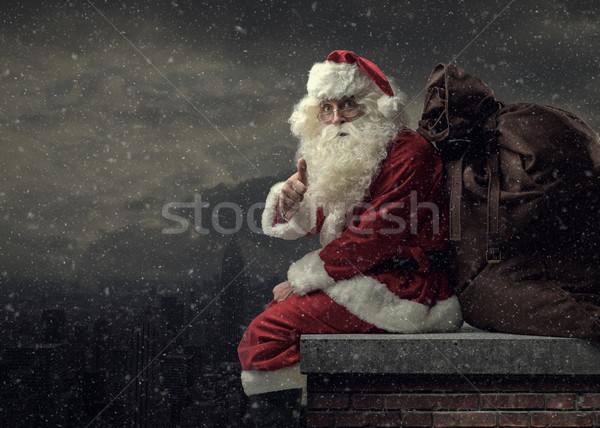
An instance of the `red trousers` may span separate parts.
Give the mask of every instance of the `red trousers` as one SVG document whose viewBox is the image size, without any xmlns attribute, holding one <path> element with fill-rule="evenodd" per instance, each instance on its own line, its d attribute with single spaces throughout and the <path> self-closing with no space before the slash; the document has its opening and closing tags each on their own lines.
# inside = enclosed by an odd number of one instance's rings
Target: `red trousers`
<svg viewBox="0 0 600 428">
<path fill-rule="evenodd" d="M 386 332 L 362 320 L 334 301 L 322 291 L 317 291 L 303 296 L 293 295 L 280 302 L 272 301 L 263 312 L 254 319 L 247 329 L 238 347 L 238 353 L 241 364 L 242 370 L 255 370 L 272 371 L 292 366 L 298 363 L 300 358 L 299 345 L 301 334 L 365 333 L 370 332 L 380 333 Z"/>
</svg>

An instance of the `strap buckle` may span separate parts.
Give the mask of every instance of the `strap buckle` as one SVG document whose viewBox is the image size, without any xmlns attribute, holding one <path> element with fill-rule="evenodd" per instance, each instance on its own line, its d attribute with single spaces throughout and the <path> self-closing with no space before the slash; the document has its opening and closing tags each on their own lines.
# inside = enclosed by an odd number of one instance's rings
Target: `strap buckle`
<svg viewBox="0 0 600 428">
<path fill-rule="evenodd" d="M 486 259 L 487 263 L 495 264 L 501 262 L 501 251 L 499 245 L 499 241 L 500 241 L 498 232 L 487 232 L 487 242 Z"/>
</svg>

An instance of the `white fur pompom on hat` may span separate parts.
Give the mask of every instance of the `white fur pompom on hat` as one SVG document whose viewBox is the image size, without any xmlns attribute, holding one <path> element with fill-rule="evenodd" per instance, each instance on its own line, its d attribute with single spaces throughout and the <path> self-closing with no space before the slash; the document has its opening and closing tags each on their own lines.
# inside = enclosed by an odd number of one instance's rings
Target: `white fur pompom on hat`
<svg viewBox="0 0 600 428">
<path fill-rule="evenodd" d="M 398 114 L 403 105 L 402 93 L 395 94 L 387 78 L 375 64 L 370 61 L 360 57 L 352 51 L 338 50 L 329 54 L 326 62 L 317 63 L 310 69 L 307 85 L 308 94 L 322 101 L 329 99 L 339 99 L 345 96 L 353 96 L 359 97 L 375 92 L 383 93 L 377 103 L 378 109 L 384 117 L 389 118 Z"/>
</svg>

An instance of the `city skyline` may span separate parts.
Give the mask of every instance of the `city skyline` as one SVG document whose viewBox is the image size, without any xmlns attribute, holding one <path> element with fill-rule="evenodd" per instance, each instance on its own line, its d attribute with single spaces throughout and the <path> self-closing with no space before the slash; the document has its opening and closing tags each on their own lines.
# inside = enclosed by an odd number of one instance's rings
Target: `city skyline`
<svg viewBox="0 0 600 428">
<path fill-rule="evenodd" d="M 184 290 L 178 295 L 161 295 L 151 288 L 142 298 L 145 302 L 127 316 L 117 320 L 114 313 L 104 311 L 85 319 L 77 319 L 77 315 L 65 308 L 45 308 L 40 302 L 41 316 L 36 320 L 24 314 L 23 319 L 15 318 L 12 323 L 3 323 L 2 336 L 6 339 L 0 349 L 0 371 L 5 375 L 0 389 L 3 405 L 0 410 L 0 420 L 13 426 L 45 424 L 75 426 L 102 426 L 106 424 L 128 425 L 144 427 L 172 425 L 189 426 L 208 426 L 218 420 L 229 421 L 238 427 L 247 422 L 245 402 L 237 374 L 240 367 L 230 346 L 240 340 L 243 329 L 253 315 L 243 305 L 242 295 L 248 279 L 233 272 L 230 268 L 243 271 L 245 263 L 236 242 L 232 240 L 223 257 L 222 276 L 212 285 L 216 296 L 197 300 L 193 289 Z M 43 398 L 46 404 L 40 409 L 39 400 Z M 190 411 L 189 406 L 201 408 Z"/>
</svg>

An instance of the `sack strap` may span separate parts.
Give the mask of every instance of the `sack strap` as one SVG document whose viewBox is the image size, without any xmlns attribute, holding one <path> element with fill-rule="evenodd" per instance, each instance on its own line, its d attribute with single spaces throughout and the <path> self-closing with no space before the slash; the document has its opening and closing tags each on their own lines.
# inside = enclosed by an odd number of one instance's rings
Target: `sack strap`
<svg viewBox="0 0 600 428">
<path fill-rule="evenodd" d="M 486 259 L 488 263 L 500 263 L 501 259 L 499 227 L 500 183 L 499 162 L 499 153 L 497 145 L 493 145 L 487 159 L 488 181 L 487 210 L 486 243 Z M 458 241 L 462 239 L 461 216 L 461 210 L 463 183 L 463 169 L 464 159 L 468 150 L 468 146 L 459 159 L 447 162 L 449 172 L 448 177 L 451 181 L 449 217 L 450 229 L 448 238 L 452 241 Z"/>
<path fill-rule="evenodd" d="M 462 185 L 463 183 L 463 165 L 465 156 L 468 150 L 468 146 L 457 160 L 448 161 L 447 165 L 449 170 L 449 178 L 451 181 L 449 216 L 450 229 L 449 234 L 449 239 L 452 241 L 459 241 L 462 239 L 461 222 Z"/>
<path fill-rule="evenodd" d="M 488 183 L 487 218 L 486 249 L 486 259 L 488 263 L 500 263 L 501 258 L 499 228 L 499 211 L 500 191 L 499 168 L 499 153 L 496 145 L 488 156 Z"/>
</svg>

